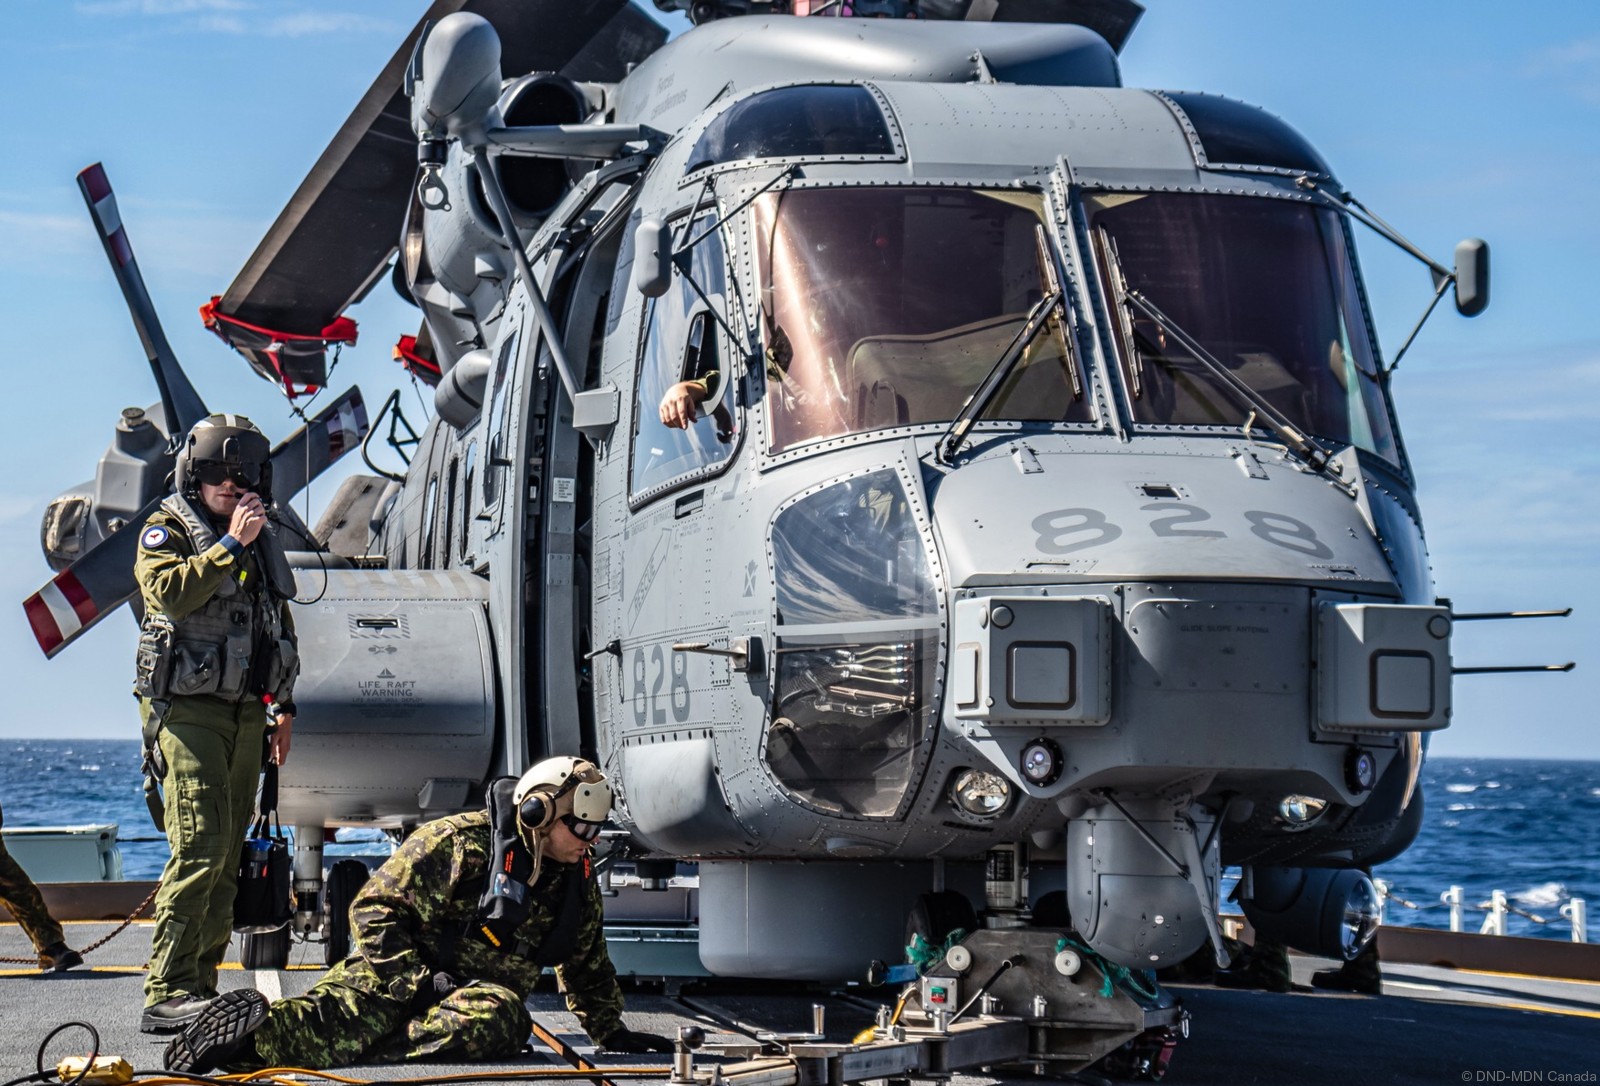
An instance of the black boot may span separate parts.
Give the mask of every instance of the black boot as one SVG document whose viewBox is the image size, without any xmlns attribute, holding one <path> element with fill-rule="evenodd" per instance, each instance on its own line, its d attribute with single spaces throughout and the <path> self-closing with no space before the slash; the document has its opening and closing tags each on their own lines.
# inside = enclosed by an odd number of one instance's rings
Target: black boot
<svg viewBox="0 0 1600 1086">
<path fill-rule="evenodd" d="M 80 953 L 72 949 L 64 942 L 58 942 L 39 951 L 39 963 L 41 970 L 58 972 L 62 972 L 83 964 L 83 959 Z"/>
<path fill-rule="evenodd" d="M 261 993 L 247 988 L 226 993 L 209 1002 L 201 1012 L 165 1050 L 164 1067 L 168 1070 L 202 1074 L 224 1068 L 228 1062 L 241 1055 L 250 1044 L 250 1035 L 266 1021 L 271 1004 Z"/>
<path fill-rule="evenodd" d="M 1336 969 L 1318 971 L 1311 979 L 1312 986 L 1319 989 L 1351 992 L 1375 995 L 1381 994 L 1381 973 L 1376 939 L 1372 939 L 1356 957 Z"/>
<path fill-rule="evenodd" d="M 188 995 L 180 995 L 146 1007 L 141 1014 L 140 1031 L 146 1033 L 170 1033 L 177 1032 L 196 1019 L 208 1002 Z"/>
</svg>

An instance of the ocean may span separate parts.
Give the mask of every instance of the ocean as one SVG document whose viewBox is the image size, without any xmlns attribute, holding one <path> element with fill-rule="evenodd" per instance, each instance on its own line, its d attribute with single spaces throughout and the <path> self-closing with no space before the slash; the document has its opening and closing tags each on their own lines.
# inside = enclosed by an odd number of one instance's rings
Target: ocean
<svg viewBox="0 0 1600 1086">
<path fill-rule="evenodd" d="M 1447 929 L 1450 915 L 1440 896 L 1453 885 L 1464 887 L 1464 929 L 1478 931 L 1493 890 L 1503 890 L 1513 911 L 1507 918 L 1507 934 L 1568 940 L 1572 929 L 1558 909 L 1573 896 L 1585 899 L 1591 912 L 1591 942 L 1600 939 L 1600 762 L 1499 759 L 1430 758 L 1423 769 L 1426 821 L 1418 840 L 1404 855 L 1374 872 L 1391 887 L 1387 923 Z M 152 827 L 142 797 L 138 741 L 0 740 L 0 800 L 6 824 L 12 827 L 116 822 L 125 879 L 156 879 L 168 854 L 165 841 Z M 351 835 L 351 849 L 360 850 L 358 840 L 370 834 Z"/>
</svg>

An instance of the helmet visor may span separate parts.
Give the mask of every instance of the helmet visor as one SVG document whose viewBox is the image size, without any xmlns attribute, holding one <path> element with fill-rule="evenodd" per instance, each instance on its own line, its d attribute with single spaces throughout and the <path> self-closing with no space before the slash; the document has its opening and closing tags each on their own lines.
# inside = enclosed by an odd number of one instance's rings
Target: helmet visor
<svg viewBox="0 0 1600 1086">
<path fill-rule="evenodd" d="M 238 486 L 248 489 L 256 488 L 260 480 L 260 466 L 252 463 L 231 464 L 213 460 L 202 460 L 194 464 L 194 475 L 201 484 L 212 486 L 220 486 L 224 480 L 231 480 Z"/>
</svg>

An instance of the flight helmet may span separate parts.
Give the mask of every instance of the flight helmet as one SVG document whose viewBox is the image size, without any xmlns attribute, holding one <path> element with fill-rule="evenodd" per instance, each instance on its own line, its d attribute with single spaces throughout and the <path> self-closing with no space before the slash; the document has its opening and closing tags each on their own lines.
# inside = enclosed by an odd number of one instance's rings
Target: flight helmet
<svg viewBox="0 0 1600 1086">
<path fill-rule="evenodd" d="M 531 848 L 537 838 L 543 838 L 558 820 L 565 822 L 571 832 L 582 840 L 595 840 L 609 815 L 612 804 L 612 788 L 604 774 L 592 762 L 576 757 L 557 757 L 541 761 L 526 771 L 517 783 L 512 797 L 517 809 L 519 830 Z"/>
<path fill-rule="evenodd" d="M 175 485 L 179 493 L 192 500 L 199 499 L 199 484 L 218 485 L 226 478 L 231 478 L 240 487 L 256 492 L 266 501 L 271 501 L 271 446 L 264 434 L 245 416 L 234 414 L 213 414 L 197 422 L 188 434 L 176 456 Z"/>
</svg>

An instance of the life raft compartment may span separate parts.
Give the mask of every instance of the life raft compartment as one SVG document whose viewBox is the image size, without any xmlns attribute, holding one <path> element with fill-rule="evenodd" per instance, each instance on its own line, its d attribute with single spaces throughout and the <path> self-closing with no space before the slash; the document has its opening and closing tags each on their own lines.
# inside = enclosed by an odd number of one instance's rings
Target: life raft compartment
<svg viewBox="0 0 1600 1086">
<path fill-rule="evenodd" d="M 497 698 L 487 604 L 488 582 L 472 574 L 455 571 L 335 570 L 297 569 L 298 599 L 315 601 L 293 609 L 303 668 L 293 694 L 298 709 L 290 756 L 280 774 L 279 814 L 285 824 L 305 825 L 374 822 L 390 825 L 410 824 L 479 803 L 476 786 L 488 773 L 495 737 Z"/>
</svg>

